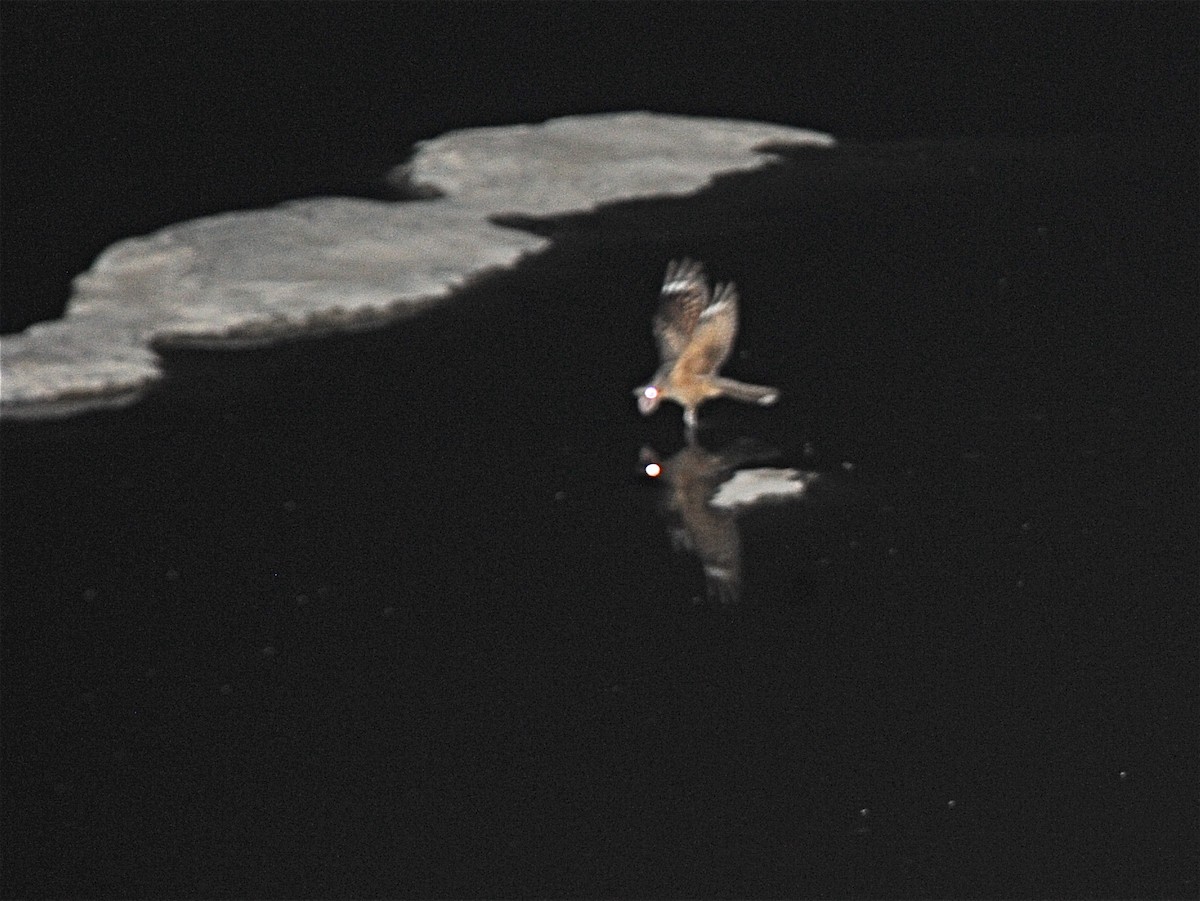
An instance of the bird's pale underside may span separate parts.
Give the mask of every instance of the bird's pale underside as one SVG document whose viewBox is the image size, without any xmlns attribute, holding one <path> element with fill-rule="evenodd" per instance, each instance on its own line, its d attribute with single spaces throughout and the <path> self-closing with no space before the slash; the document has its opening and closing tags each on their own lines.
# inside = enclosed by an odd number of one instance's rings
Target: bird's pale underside
<svg viewBox="0 0 1200 901">
<path fill-rule="evenodd" d="M 771 387 L 749 384 L 720 376 L 719 371 L 730 356 L 738 328 L 738 291 L 732 282 L 718 284 L 711 290 L 702 263 L 687 259 L 668 264 L 661 291 L 659 308 L 653 320 L 653 332 L 658 346 L 660 366 L 650 381 L 634 391 L 642 415 L 651 414 L 663 400 L 670 400 L 683 406 L 685 425 L 690 436 L 694 435 L 697 423 L 697 408 L 706 401 L 718 397 L 726 397 L 743 402 L 771 405 L 779 399 L 779 390 Z"/>
</svg>

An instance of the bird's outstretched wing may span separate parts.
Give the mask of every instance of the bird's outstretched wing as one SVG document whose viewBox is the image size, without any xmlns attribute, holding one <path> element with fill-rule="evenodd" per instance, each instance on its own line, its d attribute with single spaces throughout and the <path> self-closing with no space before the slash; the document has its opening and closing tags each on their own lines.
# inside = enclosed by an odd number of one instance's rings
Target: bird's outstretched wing
<svg viewBox="0 0 1200 901">
<path fill-rule="evenodd" d="M 684 352 L 705 309 L 709 306 L 711 299 L 710 291 L 703 264 L 686 258 L 680 261 L 671 261 L 666 270 L 660 296 L 660 304 L 653 323 L 653 332 L 658 345 L 661 363 L 673 363 Z"/>
<path fill-rule="evenodd" d="M 678 370 L 697 376 L 714 376 L 729 358 L 736 337 L 738 325 L 738 292 L 733 282 L 717 285 L 711 301 L 701 312 L 691 336 L 676 365 Z"/>
</svg>

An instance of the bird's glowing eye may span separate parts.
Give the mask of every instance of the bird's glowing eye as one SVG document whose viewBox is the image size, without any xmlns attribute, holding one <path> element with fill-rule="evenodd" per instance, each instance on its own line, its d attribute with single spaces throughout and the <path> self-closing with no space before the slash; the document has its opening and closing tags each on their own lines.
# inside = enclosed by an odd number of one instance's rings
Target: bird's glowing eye
<svg viewBox="0 0 1200 901">
<path fill-rule="evenodd" d="M 644 390 L 644 396 L 649 399 L 655 399 L 658 395 L 658 389 L 653 386 L 647 386 Z"/>
<path fill-rule="evenodd" d="M 652 478 L 658 477 L 661 473 L 661 466 L 657 463 L 646 463 L 645 470 L 646 475 Z"/>
</svg>

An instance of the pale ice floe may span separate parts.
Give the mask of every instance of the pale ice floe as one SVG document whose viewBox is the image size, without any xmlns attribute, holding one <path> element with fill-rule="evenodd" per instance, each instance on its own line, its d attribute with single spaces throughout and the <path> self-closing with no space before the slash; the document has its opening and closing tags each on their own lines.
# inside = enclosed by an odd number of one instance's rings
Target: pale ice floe
<svg viewBox="0 0 1200 901">
<path fill-rule="evenodd" d="M 134 401 L 163 375 L 155 346 L 227 347 L 269 343 L 294 337 L 371 327 L 401 318 L 449 297 L 467 283 L 491 271 L 508 268 L 548 245 L 546 238 L 494 224 L 491 217 L 510 215 L 534 217 L 588 212 L 604 204 L 655 196 L 683 196 L 702 189 L 721 173 L 751 170 L 771 161 L 766 145 L 833 146 L 833 139 L 821 133 L 771 124 L 637 113 L 560 118 L 542 124 L 460 130 L 419 144 L 411 160 L 389 176 L 432 199 L 385 201 L 329 197 L 294 201 L 270 209 L 227 213 L 181 223 L 110 246 L 75 280 L 64 317 L 0 339 L 0 413 L 7 417 L 45 418 Z"/>
<path fill-rule="evenodd" d="M 727 510 L 739 510 L 769 502 L 780 502 L 798 498 L 804 495 L 810 483 L 817 478 L 817 474 L 793 469 L 768 468 L 738 470 L 716 490 L 710 502 L 716 508 Z"/>
</svg>

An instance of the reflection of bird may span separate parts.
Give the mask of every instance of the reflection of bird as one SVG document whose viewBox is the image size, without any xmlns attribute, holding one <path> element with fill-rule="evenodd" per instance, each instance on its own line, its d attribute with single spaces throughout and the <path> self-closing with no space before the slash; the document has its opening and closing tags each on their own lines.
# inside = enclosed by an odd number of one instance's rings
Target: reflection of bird
<svg viewBox="0 0 1200 901">
<path fill-rule="evenodd" d="M 686 259 L 668 264 L 661 291 L 660 306 L 652 325 L 660 356 L 660 367 L 648 384 L 635 390 L 640 412 L 647 416 L 666 398 L 684 407 L 684 419 L 689 435 L 695 433 L 697 408 L 706 400 L 723 396 L 740 401 L 769 405 L 778 401 L 779 391 L 775 388 L 748 384 L 719 376 L 718 372 L 730 356 L 738 328 L 738 293 L 733 283 L 718 284 L 711 292 L 702 264 Z"/>
<path fill-rule="evenodd" d="M 712 503 L 714 496 L 736 468 L 750 462 L 775 456 L 775 451 L 744 438 L 719 451 L 710 451 L 692 441 L 668 460 L 661 460 L 652 448 L 641 449 L 640 459 L 645 473 L 664 482 L 662 502 L 664 516 L 669 517 L 672 542 L 675 549 L 687 551 L 698 557 L 703 565 L 709 598 L 724 604 L 736 603 L 740 599 L 741 577 L 741 542 L 735 509 L 755 504 L 754 498 L 739 505 L 719 507 Z M 759 470 L 779 474 L 790 481 L 790 488 L 774 487 L 775 497 L 798 496 L 804 487 L 799 474 L 791 470 Z"/>
</svg>

